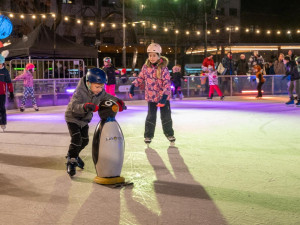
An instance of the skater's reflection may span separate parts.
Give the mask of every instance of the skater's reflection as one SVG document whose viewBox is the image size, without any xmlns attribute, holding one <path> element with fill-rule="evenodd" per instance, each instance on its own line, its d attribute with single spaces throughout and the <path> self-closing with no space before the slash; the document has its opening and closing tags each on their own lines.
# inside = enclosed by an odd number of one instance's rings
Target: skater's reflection
<svg viewBox="0 0 300 225">
<path fill-rule="evenodd" d="M 212 224 L 219 224 L 217 225 L 227 224 L 222 215 L 203 187 L 199 183 L 194 180 L 187 167 L 177 148 L 170 147 L 168 150 L 169 159 L 174 172 L 174 176 L 170 173 L 165 164 L 155 150 L 148 148 L 146 151 L 147 157 L 155 172 L 157 179 L 154 183 L 154 188 L 160 209 L 159 215 L 157 215 L 146 207 L 146 206 L 133 199 L 132 192 L 130 189 L 126 189 L 125 192 L 126 200 L 128 208 L 135 216 L 137 221 L 141 224 L 203 224 L 207 225 Z"/>
</svg>

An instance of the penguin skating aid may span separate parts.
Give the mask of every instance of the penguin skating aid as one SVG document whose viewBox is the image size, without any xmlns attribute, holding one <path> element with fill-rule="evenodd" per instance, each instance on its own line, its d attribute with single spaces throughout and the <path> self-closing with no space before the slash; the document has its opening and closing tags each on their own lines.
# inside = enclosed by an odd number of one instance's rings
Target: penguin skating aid
<svg viewBox="0 0 300 225">
<path fill-rule="evenodd" d="M 111 100 L 100 102 L 98 112 L 101 119 L 96 127 L 93 139 L 92 150 L 92 156 L 96 171 L 97 175 L 94 179 L 94 182 L 101 184 L 111 184 L 124 183 L 125 179 L 122 177 L 120 175 L 122 169 L 124 157 L 125 143 L 123 134 L 121 129 L 118 123 L 115 118 L 116 115 L 119 110 L 118 104 Z"/>
</svg>

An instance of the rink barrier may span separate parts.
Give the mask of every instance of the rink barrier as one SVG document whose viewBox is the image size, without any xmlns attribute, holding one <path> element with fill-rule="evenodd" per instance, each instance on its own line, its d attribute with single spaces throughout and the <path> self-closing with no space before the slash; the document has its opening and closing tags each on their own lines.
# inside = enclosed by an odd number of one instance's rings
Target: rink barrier
<svg viewBox="0 0 300 225">
<path fill-rule="evenodd" d="M 28 62 L 35 64 L 35 70 L 33 75 L 35 79 L 62 79 L 75 78 L 79 78 L 85 75 L 85 71 L 80 69 L 80 67 L 85 68 L 85 62 L 81 59 L 29 59 L 12 59 L 9 63 L 9 67 L 10 73 L 12 78 L 14 78 L 22 73 L 23 73 L 25 67 Z"/>
<path fill-rule="evenodd" d="M 34 85 L 35 95 L 39 106 L 67 105 L 69 101 L 80 79 L 81 78 L 66 78 L 64 79 L 34 79 Z M 219 86 L 225 96 L 232 96 L 245 95 L 241 92 L 244 90 L 256 90 L 257 83 L 254 75 L 248 76 L 250 75 L 221 75 L 223 76 L 218 76 Z M 205 84 L 203 81 L 203 77 L 197 76 L 185 76 L 182 82 L 182 87 L 181 89 L 184 97 L 207 97 L 209 88 L 207 78 Z M 262 88 L 265 95 L 274 95 L 287 94 L 287 80 L 282 80 L 283 75 L 264 75 L 266 81 Z M 129 97 L 129 88 L 128 88 L 136 77 L 129 77 L 126 81 L 122 80 L 117 77 L 115 91 L 117 96 L 122 99 L 127 101 L 132 100 L 141 100 L 144 99 L 144 90 L 136 88 L 135 91 L 135 96 L 131 99 Z M 14 104 L 8 103 L 8 108 L 16 108 L 23 97 L 23 80 L 18 81 L 13 81 L 14 90 L 16 99 Z M 27 100 L 27 105 L 30 106 L 30 99 Z M 255 92 L 250 94 L 255 95 Z"/>
</svg>

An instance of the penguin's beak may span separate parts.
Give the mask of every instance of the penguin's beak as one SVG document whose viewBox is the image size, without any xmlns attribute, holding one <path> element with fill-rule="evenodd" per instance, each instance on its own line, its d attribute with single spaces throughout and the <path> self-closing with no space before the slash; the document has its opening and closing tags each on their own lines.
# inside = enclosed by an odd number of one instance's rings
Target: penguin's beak
<svg viewBox="0 0 300 225">
<path fill-rule="evenodd" d="M 117 111 L 118 113 L 118 109 L 119 110 L 117 105 L 113 105 L 112 107 L 112 111 L 116 113 Z"/>
</svg>

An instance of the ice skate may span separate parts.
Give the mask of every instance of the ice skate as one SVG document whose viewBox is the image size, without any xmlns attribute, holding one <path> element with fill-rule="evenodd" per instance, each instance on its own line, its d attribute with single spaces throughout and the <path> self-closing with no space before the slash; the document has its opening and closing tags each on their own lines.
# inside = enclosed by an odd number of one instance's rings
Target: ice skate
<svg viewBox="0 0 300 225">
<path fill-rule="evenodd" d="M 67 168 L 67 172 L 71 178 L 73 176 L 76 174 L 76 167 L 78 164 L 77 160 L 78 159 L 74 158 L 67 157 L 67 162 L 66 164 Z"/>
<path fill-rule="evenodd" d="M 212 94 L 208 97 L 207 98 L 207 99 L 212 100 L 213 98 L 213 94 Z"/>
<path fill-rule="evenodd" d="M 20 111 L 23 112 L 25 111 L 25 106 L 23 105 L 20 106 Z"/>
<path fill-rule="evenodd" d="M 77 159 L 78 167 L 82 169 L 84 169 L 84 165 L 85 165 L 84 161 L 79 157 Z"/>
<path fill-rule="evenodd" d="M 222 101 L 223 101 L 225 96 L 221 96 L 220 99 Z"/>
<path fill-rule="evenodd" d="M 294 98 L 292 97 L 291 96 L 289 101 L 285 103 L 287 106 L 293 106 L 294 104 Z"/>
<path fill-rule="evenodd" d="M 35 111 L 39 111 L 39 109 L 37 105 L 33 105 L 33 107 Z"/>
<path fill-rule="evenodd" d="M 0 125 L 0 126 L 3 131 L 4 132 L 6 128 L 6 125 Z"/>
<path fill-rule="evenodd" d="M 183 95 L 181 93 L 179 96 L 180 101 L 181 100 L 183 99 Z"/>
<path fill-rule="evenodd" d="M 152 138 L 145 138 L 144 141 L 147 145 L 148 149 L 149 147 L 149 146 L 152 140 L 150 139 Z"/>
<path fill-rule="evenodd" d="M 168 136 L 167 138 L 170 142 L 170 146 L 175 146 L 175 144 L 176 138 L 173 136 Z"/>
<path fill-rule="evenodd" d="M 300 100 L 298 99 L 297 103 L 295 105 L 296 107 L 300 107 Z"/>
</svg>

